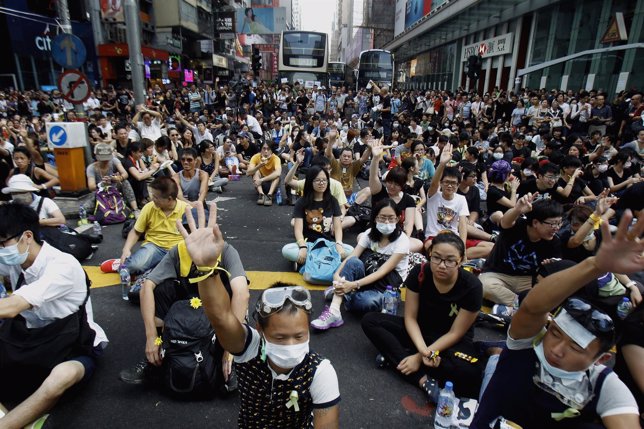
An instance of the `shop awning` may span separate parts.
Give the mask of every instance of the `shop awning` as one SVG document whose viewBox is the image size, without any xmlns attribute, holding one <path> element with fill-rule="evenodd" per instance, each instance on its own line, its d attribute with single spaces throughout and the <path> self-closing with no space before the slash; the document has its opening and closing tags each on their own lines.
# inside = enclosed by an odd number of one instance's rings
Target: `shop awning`
<svg viewBox="0 0 644 429">
<path fill-rule="evenodd" d="M 129 57 L 129 48 L 127 44 L 123 43 L 112 43 L 99 45 L 97 51 L 99 57 Z M 166 51 L 145 46 L 142 46 L 142 53 L 145 59 L 167 61 L 169 58 L 169 53 Z"/>
</svg>

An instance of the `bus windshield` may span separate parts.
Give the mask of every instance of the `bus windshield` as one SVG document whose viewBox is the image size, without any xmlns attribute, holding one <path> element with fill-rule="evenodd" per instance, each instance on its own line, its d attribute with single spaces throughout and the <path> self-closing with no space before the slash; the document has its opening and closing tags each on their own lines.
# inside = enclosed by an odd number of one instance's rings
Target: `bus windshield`
<svg viewBox="0 0 644 429">
<path fill-rule="evenodd" d="M 324 66 L 326 51 L 326 35 L 321 34 L 301 32 L 301 33 L 285 33 L 283 35 L 282 44 L 284 65 L 292 67 L 315 68 Z"/>
</svg>

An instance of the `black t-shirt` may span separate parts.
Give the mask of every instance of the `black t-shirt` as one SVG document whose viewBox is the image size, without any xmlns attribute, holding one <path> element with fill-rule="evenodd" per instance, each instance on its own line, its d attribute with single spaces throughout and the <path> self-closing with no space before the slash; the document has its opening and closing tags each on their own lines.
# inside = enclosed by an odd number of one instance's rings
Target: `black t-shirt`
<svg viewBox="0 0 644 429">
<path fill-rule="evenodd" d="M 519 218 L 511 228 L 505 230 L 501 225 L 501 232 L 483 268 L 483 272 L 494 272 L 516 276 L 535 275 L 542 261 L 549 258 L 561 257 L 561 242 L 556 236 L 551 240 L 540 240 L 536 242 L 530 241 L 527 232 L 528 224 L 526 218 Z"/>
<path fill-rule="evenodd" d="M 447 293 L 441 294 L 437 289 L 433 279 L 430 262 L 414 267 L 405 280 L 404 285 L 411 291 L 419 294 L 419 303 L 417 319 L 423 337 L 427 343 L 431 343 L 450 330 L 459 310 L 462 309 L 473 312 L 478 312 L 482 304 L 482 284 L 475 275 L 459 267 L 457 280 L 453 287 Z M 473 324 L 464 336 L 472 340 L 474 332 Z M 419 274 L 423 268 L 422 282 L 419 282 Z"/>
<path fill-rule="evenodd" d="M 547 195 L 552 198 L 556 192 L 556 185 L 553 185 L 553 187 L 543 190 L 539 189 L 537 185 L 537 178 L 531 177 L 525 181 L 521 183 L 517 191 L 518 198 L 529 193 L 535 194 L 533 193 L 539 192 L 540 197 Z"/>
<path fill-rule="evenodd" d="M 599 176 L 595 177 L 591 175 L 585 175 L 585 179 L 589 188 L 595 195 L 599 195 L 604 189 L 609 187 L 606 173 L 600 173 Z"/>
<path fill-rule="evenodd" d="M 516 146 L 512 146 L 513 157 L 521 157 L 525 159 L 529 158 L 531 155 L 531 151 L 528 147 L 524 146 L 520 147 L 522 148 L 517 148 Z"/>
<path fill-rule="evenodd" d="M 489 186 L 487 193 L 487 205 L 488 213 L 491 214 L 497 211 L 502 211 L 500 212 L 505 213 L 509 208 L 505 206 L 500 204 L 499 201 L 504 197 L 509 200 L 512 196 L 507 191 L 499 189 L 495 186 Z"/>
<path fill-rule="evenodd" d="M 622 183 L 630 178 L 632 174 L 630 170 L 626 169 L 623 170 L 623 173 L 621 178 L 613 168 L 609 168 L 607 172 L 607 176 L 611 178 L 612 178 L 614 186 L 618 185 Z"/>
<path fill-rule="evenodd" d="M 304 223 L 303 228 L 303 235 L 306 240 L 311 243 L 320 238 L 324 238 L 328 240 L 332 240 L 331 232 L 333 227 L 333 223 L 332 218 L 341 216 L 341 211 L 337 200 L 332 196 L 326 203 L 323 201 L 314 201 L 311 206 L 305 208 L 305 202 L 303 198 L 298 199 L 294 207 L 293 217 L 303 219 Z"/>
<path fill-rule="evenodd" d="M 403 226 L 405 219 L 405 210 L 410 207 L 414 208 L 416 207 L 414 199 L 409 195 L 407 193 L 403 193 L 403 196 L 400 201 L 396 204 L 397 210 L 401 212 L 400 221 L 400 225 Z M 388 195 L 385 185 L 383 184 L 380 192 L 372 196 L 372 208 L 380 201 L 388 198 L 392 198 Z"/>
<path fill-rule="evenodd" d="M 410 195 L 411 196 L 420 196 L 420 189 L 423 187 L 424 183 L 420 178 L 414 176 L 413 181 L 414 181 L 413 186 L 408 185 L 410 184 L 405 184 L 404 189 L 403 187 L 403 192 Z"/>
<path fill-rule="evenodd" d="M 133 177 L 129 170 L 131 168 L 136 168 L 138 171 L 138 168 L 130 157 L 126 157 L 122 160 L 122 164 L 128 175 L 128 180 L 133 190 L 136 197 L 139 202 L 145 198 L 145 193 L 147 185 L 145 180 L 139 181 Z"/>
<path fill-rule="evenodd" d="M 457 191 L 458 194 L 465 196 L 468 206 L 470 213 L 477 212 L 479 216 L 479 218 L 482 217 L 482 213 L 480 205 L 480 194 L 479 189 L 475 186 L 470 186 L 467 193 L 463 193 L 459 188 Z"/>
<path fill-rule="evenodd" d="M 391 109 L 391 97 L 392 96 L 388 95 L 382 98 L 381 99 L 383 109 Z M 391 111 L 383 111 L 381 115 L 382 119 L 387 119 L 391 118 Z"/>
<path fill-rule="evenodd" d="M 561 243 L 561 253 L 563 259 L 570 260 L 579 263 L 586 259 L 588 257 L 593 256 L 595 252 L 587 250 L 583 245 L 583 244 L 573 248 L 569 248 L 567 244 L 570 240 L 574 234 L 570 228 L 566 228 L 566 229 L 558 233 Z M 596 242 L 595 250 L 599 247 L 600 241 L 596 239 L 595 244 Z M 597 239 L 599 235 L 596 231 L 595 234 Z"/>
<path fill-rule="evenodd" d="M 236 147 L 236 152 L 237 154 L 241 154 L 243 159 L 247 160 L 251 159 L 253 155 L 259 153 L 259 149 L 255 143 L 249 142 L 248 146 L 245 150 L 242 144 L 237 144 Z"/>
<path fill-rule="evenodd" d="M 556 201 L 560 202 L 562 204 L 573 204 L 580 197 L 584 196 L 583 190 L 586 188 L 587 184 L 584 180 L 578 177 L 575 180 L 571 191 L 568 197 L 564 197 L 556 191 L 554 196 Z M 560 178 L 557 183 L 556 187 L 566 188 L 567 182 L 564 178 Z"/>
</svg>

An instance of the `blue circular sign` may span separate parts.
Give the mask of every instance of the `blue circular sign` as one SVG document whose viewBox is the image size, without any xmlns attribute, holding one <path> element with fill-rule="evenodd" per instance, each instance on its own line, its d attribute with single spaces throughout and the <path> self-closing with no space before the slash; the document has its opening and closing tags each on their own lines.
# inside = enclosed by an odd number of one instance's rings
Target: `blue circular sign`
<svg viewBox="0 0 644 429">
<path fill-rule="evenodd" d="M 67 141 L 67 134 L 64 128 L 57 125 L 53 125 L 50 129 L 48 136 L 51 143 L 55 146 L 63 146 Z"/>
<path fill-rule="evenodd" d="M 51 51 L 53 60 L 62 67 L 70 69 L 76 69 L 81 67 L 84 63 L 86 61 L 87 53 L 85 46 L 80 38 L 72 34 L 63 33 L 54 38 L 51 44 Z"/>
</svg>

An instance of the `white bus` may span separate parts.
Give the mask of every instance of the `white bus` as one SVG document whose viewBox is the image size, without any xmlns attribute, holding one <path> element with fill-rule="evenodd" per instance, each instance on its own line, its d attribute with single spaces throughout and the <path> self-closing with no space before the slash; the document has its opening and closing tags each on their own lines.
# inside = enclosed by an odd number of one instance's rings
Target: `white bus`
<svg viewBox="0 0 644 429">
<path fill-rule="evenodd" d="M 325 33 L 301 31 L 284 31 L 281 35 L 280 42 L 278 72 L 280 82 L 285 82 L 292 84 L 298 81 L 308 87 L 312 87 L 316 83 L 320 86 L 324 86 L 328 87 L 328 39 Z"/>
<path fill-rule="evenodd" d="M 345 86 L 353 88 L 355 85 L 355 78 L 353 69 L 344 62 L 328 62 L 329 85 L 338 87 Z"/>
<path fill-rule="evenodd" d="M 366 88 L 369 81 L 371 80 L 379 86 L 388 85 L 390 89 L 393 87 L 394 77 L 394 57 L 392 53 L 388 51 L 379 49 L 369 49 L 361 52 L 357 69 L 356 89 Z"/>
</svg>

